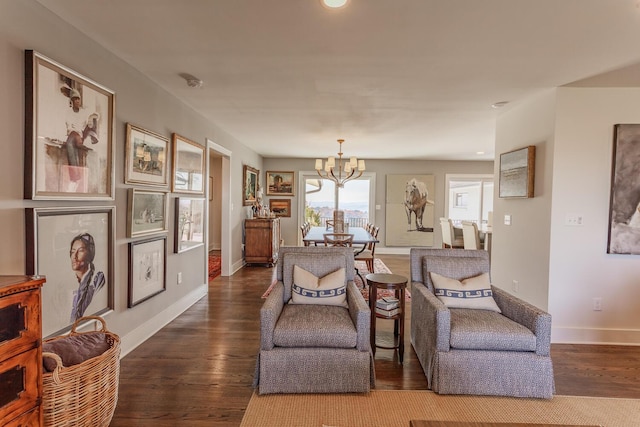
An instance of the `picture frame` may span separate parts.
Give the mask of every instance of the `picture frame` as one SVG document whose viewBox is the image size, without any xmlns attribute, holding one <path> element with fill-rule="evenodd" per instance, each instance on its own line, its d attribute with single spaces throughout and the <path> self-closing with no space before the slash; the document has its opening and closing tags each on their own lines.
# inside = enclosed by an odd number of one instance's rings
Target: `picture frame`
<svg viewBox="0 0 640 427">
<path fill-rule="evenodd" d="M 500 154 L 499 179 L 499 198 L 534 198 L 535 146 L 528 146 L 523 148 Z"/>
<path fill-rule="evenodd" d="M 173 170 L 172 191 L 175 192 L 204 195 L 204 176 L 205 166 L 204 147 L 197 143 L 175 133 L 172 134 L 173 154 Z"/>
<path fill-rule="evenodd" d="M 179 197 L 175 199 L 175 216 L 174 239 L 174 253 L 181 253 L 204 245 L 204 222 L 205 218 L 204 211 L 205 198 Z"/>
<path fill-rule="evenodd" d="M 214 181 L 212 176 L 209 176 L 209 184 L 208 193 L 209 197 L 208 198 L 209 202 L 213 201 L 213 197 L 214 193 L 213 186 Z"/>
<path fill-rule="evenodd" d="M 168 188 L 168 165 L 170 162 L 169 143 L 169 139 L 161 135 L 130 123 L 126 123 L 125 184 L 140 184 Z"/>
<path fill-rule="evenodd" d="M 115 206 L 99 206 L 95 207 L 60 208 L 25 208 L 26 250 L 26 275 L 46 276 L 47 284 L 42 290 L 42 303 L 43 337 L 59 335 L 69 330 L 75 321 L 82 316 L 99 316 L 114 310 L 114 272 Z"/>
<path fill-rule="evenodd" d="M 271 213 L 275 214 L 276 217 L 291 217 L 291 199 L 269 199 L 269 208 Z"/>
<path fill-rule="evenodd" d="M 259 184 L 259 170 L 256 169 L 247 165 L 243 165 L 243 206 L 250 206 L 255 204 L 257 200 L 257 192 Z"/>
<path fill-rule="evenodd" d="M 611 180 L 607 250 L 607 254 L 617 254 L 640 255 L 640 124 L 615 124 L 614 129 Z"/>
<path fill-rule="evenodd" d="M 431 247 L 434 243 L 434 226 L 436 222 L 435 210 L 436 190 L 436 180 L 434 174 L 389 174 L 386 178 L 386 199 L 385 246 Z"/>
<path fill-rule="evenodd" d="M 266 193 L 267 195 L 290 196 L 294 196 L 295 194 L 294 190 L 295 182 L 295 171 L 266 171 L 266 182 L 267 188 Z"/>
<path fill-rule="evenodd" d="M 98 83 L 32 50 L 25 50 L 25 120 L 24 193 L 25 199 L 40 200 L 114 200 L 114 163 L 115 93 Z"/>
<path fill-rule="evenodd" d="M 166 272 L 167 240 L 167 236 L 161 236 L 135 241 L 129 243 L 129 253 L 128 308 L 131 308 L 165 291 L 166 289 Z"/>
<path fill-rule="evenodd" d="M 167 192 L 150 191 L 134 188 L 130 188 L 128 192 L 127 234 L 127 237 L 135 237 L 168 231 L 167 210 Z"/>
</svg>

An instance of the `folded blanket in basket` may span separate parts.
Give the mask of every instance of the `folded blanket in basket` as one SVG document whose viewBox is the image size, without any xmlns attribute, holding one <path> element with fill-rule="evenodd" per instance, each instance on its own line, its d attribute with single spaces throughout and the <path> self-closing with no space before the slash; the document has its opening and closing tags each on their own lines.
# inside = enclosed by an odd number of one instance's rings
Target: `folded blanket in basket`
<svg viewBox="0 0 640 427">
<path fill-rule="evenodd" d="M 61 359 L 64 367 L 67 367 L 79 364 L 87 360 L 102 354 L 110 348 L 105 332 L 88 332 L 85 333 L 58 338 L 43 343 L 42 351 L 57 354 Z M 55 370 L 57 364 L 55 360 L 46 356 L 42 358 L 45 372 L 51 372 Z"/>
</svg>

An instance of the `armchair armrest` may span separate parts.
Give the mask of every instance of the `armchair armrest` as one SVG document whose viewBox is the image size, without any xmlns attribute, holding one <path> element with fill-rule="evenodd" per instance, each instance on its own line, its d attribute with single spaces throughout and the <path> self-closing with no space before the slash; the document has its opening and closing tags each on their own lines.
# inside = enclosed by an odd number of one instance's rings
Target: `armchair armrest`
<svg viewBox="0 0 640 427">
<path fill-rule="evenodd" d="M 412 321 L 412 325 L 421 324 L 427 329 L 426 337 L 429 347 L 438 352 L 450 350 L 450 334 L 451 330 L 449 309 L 421 282 L 412 282 L 412 305 L 411 309 Z"/>
<path fill-rule="evenodd" d="M 369 306 L 353 281 L 349 281 L 347 284 L 347 300 L 349 313 L 357 332 L 357 337 L 356 348 L 360 351 L 371 351 L 370 337 L 371 313 Z"/>
<path fill-rule="evenodd" d="M 274 347 L 273 340 L 273 335 L 276 323 L 281 313 L 284 306 L 284 285 L 280 280 L 274 287 L 263 304 L 260 313 L 260 315 L 261 350 L 270 350 Z"/>
<path fill-rule="evenodd" d="M 551 315 L 544 311 L 514 296 L 502 289 L 492 285 L 492 290 L 494 298 L 501 310 L 503 315 L 516 322 L 526 327 L 532 331 L 536 337 L 536 354 L 543 356 L 549 356 L 550 352 L 551 324 Z"/>
</svg>

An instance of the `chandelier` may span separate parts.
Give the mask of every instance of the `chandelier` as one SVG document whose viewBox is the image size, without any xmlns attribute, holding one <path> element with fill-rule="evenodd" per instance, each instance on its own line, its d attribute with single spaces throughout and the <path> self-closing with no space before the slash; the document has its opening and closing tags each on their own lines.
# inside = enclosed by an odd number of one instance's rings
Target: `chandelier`
<svg viewBox="0 0 640 427">
<path fill-rule="evenodd" d="M 359 160 L 355 157 L 351 157 L 347 160 L 345 157 L 343 166 L 343 163 L 342 145 L 344 141 L 343 139 L 337 139 L 340 146 L 337 163 L 335 157 L 329 156 L 323 167 L 323 159 L 316 159 L 315 165 L 315 169 L 321 178 L 331 180 L 335 182 L 339 188 L 343 188 L 345 183 L 350 180 L 359 178 L 365 170 L 365 160 Z"/>
</svg>

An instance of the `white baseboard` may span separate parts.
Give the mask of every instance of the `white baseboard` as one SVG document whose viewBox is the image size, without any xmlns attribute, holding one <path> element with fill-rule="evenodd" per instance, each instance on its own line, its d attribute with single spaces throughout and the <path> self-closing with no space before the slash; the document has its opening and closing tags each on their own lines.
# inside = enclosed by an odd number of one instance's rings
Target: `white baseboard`
<svg viewBox="0 0 640 427">
<path fill-rule="evenodd" d="M 131 332 L 121 337 L 121 358 L 125 356 L 185 311 L 208 293 L 208 284 L 203 284 L 185 296 L 181 299 L 153 317 L 149 319 Z"/>
<path fill-rule="evenodd" d="M 591 344 L 614 345 L 631 345 L 640 346 L 640 330 L 622 329 L 594 328 L 558 327 L 552 327 L 552 331 L 551 342 L 558 344 Z"/>
<path fill-rule="evenodd" d="M 376 253 L 383 254 L 396 254 L 409 255 L 410 253 L 410 247 L 384 247 L 376 246 Z"/>
</svg>

